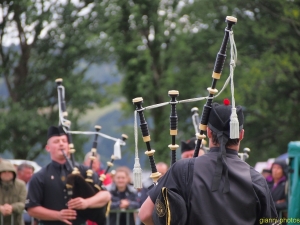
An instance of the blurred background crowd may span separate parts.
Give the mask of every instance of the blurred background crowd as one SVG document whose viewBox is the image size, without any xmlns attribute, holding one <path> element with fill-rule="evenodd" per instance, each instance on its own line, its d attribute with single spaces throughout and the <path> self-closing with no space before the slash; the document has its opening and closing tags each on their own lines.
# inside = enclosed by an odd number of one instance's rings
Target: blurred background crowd
<svg viewBox="0 0 300 225">
<path fill-rule="evenodd" d="M 147 192 L 154 185 L 152 180 L 149 176 L 151 171 L 143 173 L 143 189 L 135 189 L 133 186 L 132 173 L 132 169 L 126 166 L 118 166 L 107 173 L 103 184 L 110 192 L 112 196 L 110 208 L 110 212 L 107 224 L 114 225 L 120 224 L 129 225 L 142 225 L 137 215 L 138 210 L 148 196 Z M 0 207 L 1 215 L 6 223 L 3 224 L 11 225 L 11 216 L 15 217 L 14 224 L 17 225 L 18 216 L 22 216 L 22 220 L 25 225 L 33 225 L 38 224 L 37 220 L 30 217 L 24 209 L 26 196 L 28 187 L 31 178 L 34 173 L 42 168 L 29 161 L 25 161 L 20 164 L 13 160 L 0 159 L 0 198 Z M 267 167 L 261 170 L 261 174 L 266 178 L 278 215 L 282 218 L 287 218 L 288 198 L 288 158 L 279 157 L 275 159 L 272 159 L 272 163 Z M 185 154 L 189 152 L 194 152 L 195 142 L 195 138 L 191 138 L 186 142 L 181 143 L 181 158 L 191 158 L 193 154 Z M 105 164 L 101 163 L 101 158 L 98 153 L 93 161 L 92 168 L 99 176 L 106 172 Z M 168 162 L 156 162 L 157 171 L 164 175 L 167 171 L 169 167 Z M 90 167 L 92 152 L 88 152 L 85 156 L 84 160 L 82 164 Z M 8 188 L 12 181 L 18 185 L 13 188 Z M 202 146 L 201 151 L 209 151 L 208 147 Z M 87 225 L 98 225 L 88 220 Z M 203 153 L 200 153 L 200 158 Z"/>
</svg>

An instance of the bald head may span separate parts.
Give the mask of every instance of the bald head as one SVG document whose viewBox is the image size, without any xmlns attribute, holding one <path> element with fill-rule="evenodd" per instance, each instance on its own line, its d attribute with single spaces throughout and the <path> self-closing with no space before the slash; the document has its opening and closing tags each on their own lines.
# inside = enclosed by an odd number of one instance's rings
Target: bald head
<svg viewBox="0 0 300 225">
<path fill-rule="evenodd" d="M 100 169 L 101 163 L 100 159 L 100 155 L 96 153 L 95 158 L 93 160 L 92 168 L 94 171 L 98 171 Z M 91 162 L 91 158 L 93 153 L 90 150 L 85 156 L 83 164 L 84 164 L 84 165 L 89 167 Z"/>
<path fill-rule="evenodd" d="M 166 173 L 168 169 L 168 165 L 166 163 L 162 162 L 158 162 L 156 165 L 157 171 L 162 174 L 160 175 L 162 176 Z"/>
</svg>

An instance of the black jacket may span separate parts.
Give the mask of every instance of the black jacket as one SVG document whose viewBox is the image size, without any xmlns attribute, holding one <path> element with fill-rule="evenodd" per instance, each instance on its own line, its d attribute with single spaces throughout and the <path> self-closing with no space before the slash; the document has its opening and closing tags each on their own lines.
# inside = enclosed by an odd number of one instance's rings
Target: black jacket
<svg viewBox="0 0 300 225">
<path fill-rule="evenodd" d="M 184 172 L 185 161 L 190 159 L 184 159 L 177 161 L 159 181 L 157 186 L 149 191 L 149 195 L 154 204 L 159 193 L 162 187 L 166 187 L 174 192 L 178 193 L 182 197 L 186 196 L 186 191 L 190 191 L 190 197 L 186 200 L 188 209 L 188 217 L 189 225 L 241 225 L 252 225 L 261 224 L 264 218 L 276 219 L 277 215 L 273 201 L 268 187 L 265 178 L 246 163 L 239 158 L 236 150 L 226 149 L 226 154 L 228 170 L 228 176 L 230 187 L 229 193 L 223 193 L 224 181 L 223 176 L 219 189 L 213 192 L 211 191 L 212 181 L 216 167 L 219 152 L 219 148 L 212 148 L 209 153 L 195 159 L 192 184 L 188 188 L 184 182 L 186 175 Z M 270 224 L 275 221 L 267 223 L 264 220 L 264 224 Z"/>
<path fill-rule="evenodd" d="M 116 187 L 114 183 L 112 183 L 108 188 L 112 196 L 111 203 L 111 210 L 117 209 L 121 209 L 119 207 L 121 199 L 128 199 L 130 202 L 128 209 L 138 209 L 140 206 L 138 199 L 137 191 L 134 189 L 132 185 L 127 185 L 127 189 L 123 192 L 119 192 Z M 129 219 L 130 223 L 128 224 L 126 222 L 126 213 L 124 212 L 125 213 L 120 213 L 119 222 L 120 225 L 123 224 L 131 225 L 135 225 L 134 217 L 134 213 L 129 213 Z M 116 225 L 117 223 L 117 214 L 112 212 L 109 217 L 109 224 L 112 225 Z"/>
</svg>

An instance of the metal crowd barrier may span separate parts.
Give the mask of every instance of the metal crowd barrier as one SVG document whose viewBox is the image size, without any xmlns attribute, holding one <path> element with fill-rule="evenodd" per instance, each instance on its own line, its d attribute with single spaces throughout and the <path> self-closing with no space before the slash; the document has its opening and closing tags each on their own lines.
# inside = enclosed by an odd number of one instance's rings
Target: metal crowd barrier
<svg viewBox="0 0 300 225">
<path fill-rule="evenodd" d="M 115 213 L 116 213 L 116 224 L 114 225 L 130 225 L 130 214 L 132 213 L 136 213 L 135 218 L 135 224 L 138 225 L 140 224 L 140 222 L 137 216 L 139 209 L 123 210 L 116 209 L 114 210 L 110 210 L 110 214 Z M 120 224 L 119 218 L 120 220 L 120 214 L 122 213 L 126 213 L 126 224 Z M 279 218 L 287 217 L 287 210 L 281 210 L 283 211 L 279 211 Z M 3 218 L 4 219 L 2 214 L 0 214 L 0 225 L 4 224 Z M 11 225 L 15 225 L 14 222 L 14 218 L 13 214 L 9 217 L 11 217 Z M 106 220 L 106 225 L 110 225 L 110 220 L 109 215 Z M 31 225 L 34 225 L 34 218 L 31 218 Z"/>
<path fill-rule="evenodd" d="M 1 225 L 4 224 L 4 218 L 2 214 L 0 216 L 0 223 Z M 11 225 L 14 225 L 14 217 L 12 213 L 10 216 L 11 220 L 10 218 L 11 222 Z M 8 217 L 7 215 L 6 217 Z"/>
<path fill-rule="evenodd" d="M 14 220 L 15 222 L 14 214 L 11 214 L 10 217 L 11 225 L 15 225 Z M 0 225 L 4 224 L 4 218 L 2 214 L 0 214 Z M 31 218 L 31 225 L 34 225 L 34 218 Z M 8 217 L 10 216 L 6 216 L 4 217 Z M 26 212 L 25 210 L 24 212 Z"/>
<path fill-rule="evenodd" d="M 135 219 L 136 223 L 136 225 L 139 225 L 140 223 L 138 219 L 137 218 L 137 214 L 139 210 L 137 209 L 125 210 L 121 210 L 117 209 L 115 210 L 110 210 L 110 214 L 115 213 L 116 213 L 116 225 L 126 225 L 130 225 L 130 214 L 132 213 L 136 213 Z M 120 214 L 122 213 L 126 213 L 126 224 L 122 223 L 123 224 L 120 224 L 119 218 L 120 220 Z M 2 214 L 0 214 L 0 225 L 4 224 L 4 218 Z M 11 221 L 11 225 L 15 225 L 14 222 L 14 215 L 12 214 L 10 215 Z M 108 215 L 106 222 L 106 225 L 110 225 L 110 219 Z M 31 218 L 31 225 L 34 225 L 34 218 Z"/>
<path fill-rule="evenodd" d="M 125 210 L 116 209 L 114 210 L 110 210 L 110 213 L 108 214 L 116 213 L 116 224 L 114 225 L 130 225 L 130 214 L 132 213 L 136 213 L 135 220 L 136 221 L 137 221 L 137 214 L 139 210 L 137 209 L 133 209 L 129 210 L 131 209 Z M 126 213 L 126 224 L 120 224 L 119 218 L 120 220 L 120 214 L 122 213 Z M 106 220 L 106 225 L 110 225 L 110 221 L 109 214 Z M 138 225 L 140 224 L 136 222 L 136 224 Z"/>
<path fill-rule="evenodd" d="M 4 219 L 2 214 L 1 213 L 0 219 L 0 223 L 1 225 L 4 224 Z M 14 218 L 12 213 L 11 216 L 11 225 L 14 225 Z"/>
</svg>

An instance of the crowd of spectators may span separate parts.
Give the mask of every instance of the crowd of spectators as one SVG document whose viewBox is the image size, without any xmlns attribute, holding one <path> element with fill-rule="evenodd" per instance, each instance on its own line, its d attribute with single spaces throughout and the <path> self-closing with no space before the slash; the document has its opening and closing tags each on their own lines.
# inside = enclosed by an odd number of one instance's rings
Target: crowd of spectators
<svg viewBox="0 0 300 225">
<path fill-rule="evenodd" d="M 34 172 L 34 167 L 27 163 L 23 163 L 19 166 L 15 166 L 8 161 L 1 159 L 0 164 L 0 212 L 3 219 L 3 225 L 11 225 L 12 216 L 15 225 L 37 225 L 38 221 L 30 217 L 24 209 L 26 196 L 31 177 Z M 108 219 L 110 225 L 123 224 L 131 225 L 142 224 L 138 219 L 136 211 L 140 207 L 147 197 L 147 192 L 153 183 L 150 178 L 144 180 L 142 189 L 138 190 L 134 188 L 131 180 L 132 172 L 128 167 L 120 166 L 113 170 L 107 174 L 103 184 L 111 194 L 112 197 L 110 206 L 111 212 Z M 282 217 L 287 217 L 287 190 L 288 166 L 285 160 L 275 160 L 270 169 L 263 169 L 262 174 L 266 180 L 276 207 L 277 213 Z M 101 164 L 100 155 L 96 155 L 92 168 L 99 176 L 105 173 L 105 169 Z M 168 164 L 160 161 L 157 165 L 157 170 L 163 175 L 168 171 Z M 90 166 L 91 153 L 87 153 L 83 162 L 83 165 Z M 98 225 L 91 221 L 87 221 L 85 225 Z M 129 213 L 125 211 L 131 210 Z"/>
</svg>

